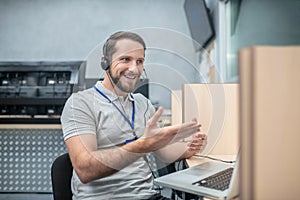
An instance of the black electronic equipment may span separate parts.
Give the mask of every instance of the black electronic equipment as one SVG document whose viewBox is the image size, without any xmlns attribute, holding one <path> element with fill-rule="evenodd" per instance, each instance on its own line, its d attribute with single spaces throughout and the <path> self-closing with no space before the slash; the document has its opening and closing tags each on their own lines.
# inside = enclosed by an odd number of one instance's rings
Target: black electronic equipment
<svg viewBox="0 0 300 200">
<path fill-rule="evenodd" d="M 187 19 L 190 31 L 196 51 L 202 51 L 203 48 L 207 47 L 210 42 L 214 38 L 215 34 L 212 24 L 212 23 L 209 11 L 205 3 L 205 0 L 185 0 L 184 7 L 185 12 Z"/>
<path fill-rule="evenodd" d="M 107 70 L 109 69 L 110 65 L 108 58 L 105 56 L 104 57 L 101 61 L 101 65 L 102 69 L 106 71 Z"/>
<path fill-rule="evenodd" d="M 86 62 L 79 61 L 56 62 L 0 62 L 0 115 L 1 123 L 59 123 L 59 118 L 66 100 L 72 93 L 82 87 L 83 87 Z"/>
<path fill-rule="evenodd" d="M 106 71 L 107 70 L 108 70 L 110 66 L 110 62 L 108 58 L 107 51 L 107 47 L 108 41 L 109 41 L 111 37 L 109 38 L 108 38 L 103 46 L 103 56 L 101 60 L 101 65 L 102 69 Z"/>
</svg>

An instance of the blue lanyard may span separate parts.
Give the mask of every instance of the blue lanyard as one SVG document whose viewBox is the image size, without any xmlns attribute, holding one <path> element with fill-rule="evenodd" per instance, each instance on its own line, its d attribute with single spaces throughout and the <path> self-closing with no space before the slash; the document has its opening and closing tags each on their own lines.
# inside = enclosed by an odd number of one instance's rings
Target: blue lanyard
<svg viewBox="0 0 300 200">
<path fill-rule="evenodd" d="M 93 88 L 102 96 L 106 99 L 107 99 L 109 103 L 113 103 L 112 104 L 119 112 L 123 117 L 125 120 L 130 126 L 133 132 L 134 138 L 135 136 L 134 140 L 138 138 L 137 137 L 137 136 L 134 130 L 135 111 L 135 108 L 134 101 L 132 101 L 132 119 L 131 123 L 130 121 L 127 117 L 113 101 L 107 96 L 102 92 L 94 85 Z M 126 140 L 126 143 L 133 141 L 133 140 Z M 131 98 L 133 98 L 133 96 L 134 95 L 130 94 Z"/>
</svg>

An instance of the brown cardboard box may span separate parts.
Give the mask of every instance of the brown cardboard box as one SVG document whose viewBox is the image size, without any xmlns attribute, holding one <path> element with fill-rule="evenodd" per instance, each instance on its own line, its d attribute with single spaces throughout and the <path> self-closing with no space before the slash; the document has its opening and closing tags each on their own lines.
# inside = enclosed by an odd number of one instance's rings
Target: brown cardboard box
<svg viewBox="0 0 300 200">
<path fill-rule="evenodd" d="M 242 48 L 239 53 L 240 87 L 241 117 L 241 167 L 241 199 L 257 200 L 280 199 L 299 199 L 300 195 L 300 157 L 299 153 L 300 147 L 300 46 L 277 47 L 265 46 L 257 46 L 243 49 Z"/>
</svg>

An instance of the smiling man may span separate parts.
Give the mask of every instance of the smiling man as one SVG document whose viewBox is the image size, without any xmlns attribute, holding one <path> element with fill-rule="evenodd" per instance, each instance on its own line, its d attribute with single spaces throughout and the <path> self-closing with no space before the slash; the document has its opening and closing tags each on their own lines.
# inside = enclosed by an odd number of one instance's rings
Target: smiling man
<svg viewBox="0 0 300 200">
<path fill-rule="evenodd" d="M 142 38 L 134 32 L 116 32 L 109 37 L 103 47 L 103 55 L 101 59 L 101 66 L 106 71 L 104 81 L 99 81 L 91 88 L 71 95 L 65 105 L 61 118 L 65 142 L 73 165 L 72 190 L 74 200 L 84 199 L 88 200 L 111 199 L 167 199 L 159 194 L 153 188 L 153 177 L 145 155 L 154 151 L 160 158 L 170 162 L 190 157 L 196 153 L 203 150 L 206 145 L 206 135 L 200 132 L 200 124 L 195 120 L 179 125 L 160 128 L 157 123 L 163 111 L 161 107 L 156 111 L 149 100 L 142 95 L 132 93 L 144 69 L 144 62 L 146 46 Z M 177 146 L 179 140 L 192 136 L 189 143 L 181 149 Z"/>
</svg>

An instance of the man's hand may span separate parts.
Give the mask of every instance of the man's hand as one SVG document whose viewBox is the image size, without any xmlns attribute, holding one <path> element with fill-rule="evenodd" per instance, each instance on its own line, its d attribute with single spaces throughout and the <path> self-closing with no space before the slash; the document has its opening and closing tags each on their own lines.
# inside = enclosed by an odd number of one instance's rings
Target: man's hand
<svg viewBox="0 0 300 200">
<path fill-rule="evenodd" d="M 155 151 L 167 145 L 181 140 L 194 134 L 200 130 L 201 125 L 197 123 L 198 122 L 194 120 L 191 122 L 186 123 L 179 125 L 160 128 L 157 123 L 162 114 L 163 110 L 161 106 L 157 111 L 153 116 L 153 117 L 148 120 L 144 134 L 139 140 L 143 140 L 144 146 L 143 151 L 146 153 L 150 152 Z M 194 142 L 192 146 L 196 145 L 194 144 Z M 195 147 L 190 147 L 193 148 Z"/>
<path fill-rule="evenodd" d="M 200 133 L 200 128 L 197 133 L 195 133 L 191 139 L 184 140 L 190 143 L 188 143 L 188 147 L 186 151 L 183 155 L 182 158 L 188 158 L 198 153 L 201 153 L 205 148 L 207 144 L 207 135 L 201 132 Z M 197 123 L 197 119 L 193 119 L 193 121 Z"/>
<path fill-rule="evenodd" d="M 198 132 L 194 134 L 191 141 L 189 141 L 188 147 L 186 151 L 183 155 L 182 158 L 189 158 L 194 155 L 198 153 L 201 153 L 205 148 L 207 144 L 207 138 L 206 134 L 199 132 Z"/>
<path fill-rule="evenodd" d="M 181 127 L 178 131 L 178 132 L 170 142 L 166 145 L 162 147 L 155 151 L 155 154 L 162 160 L 167 163 L 172 163 L 172 162 L 191 157 L 197 153 L 202 152 L 206 146 L 207 142 L 207 137 L 204 133 L 200 132 L 200 128 L 201 126 L 197 121 L 196 119 L 193 119 L 192 122 L 181 125 L 179 126 Z M 192 125 L 186 125 L 189 124 L 192 123 Z M 168 128 L 170 127 L 165 127 Z"/>
</svg>

